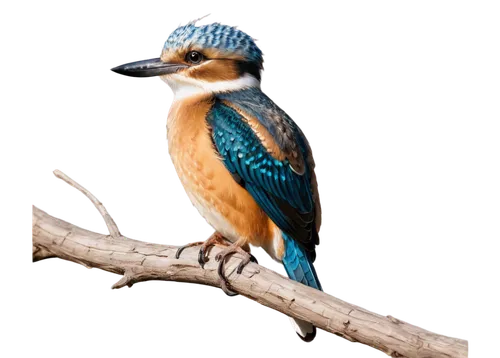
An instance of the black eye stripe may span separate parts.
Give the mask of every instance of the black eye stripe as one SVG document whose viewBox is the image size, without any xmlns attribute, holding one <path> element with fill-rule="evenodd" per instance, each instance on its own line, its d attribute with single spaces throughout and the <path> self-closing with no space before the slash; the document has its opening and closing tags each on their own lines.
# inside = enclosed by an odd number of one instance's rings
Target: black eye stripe
<svg viewBox="0 0 500 358">
<path fill-rule="evenodd" d="M 237 61 L 237 67 L 241 76 L 247 73 L 251 75 L 260 81 L 261 79 L 261 73 L 260 75 L 261 68 L 258 64 L 241 61 Z"/>
</svg>

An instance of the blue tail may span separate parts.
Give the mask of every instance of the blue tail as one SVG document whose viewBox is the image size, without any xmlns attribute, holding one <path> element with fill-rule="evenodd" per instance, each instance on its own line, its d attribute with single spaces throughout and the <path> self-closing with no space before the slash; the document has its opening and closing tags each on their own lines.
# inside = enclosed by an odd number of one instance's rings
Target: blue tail
<svg viewBox="0 0 500 358">
<path fill-rule="evenodd" d="M 311 259 L 306 251 L 294 240 L 284 233 L 283 234 L 285 248 L 285 252 L 282 261 L 289 278 L 311 287 L 322 290 L 322 288 Z"/>
</svg>

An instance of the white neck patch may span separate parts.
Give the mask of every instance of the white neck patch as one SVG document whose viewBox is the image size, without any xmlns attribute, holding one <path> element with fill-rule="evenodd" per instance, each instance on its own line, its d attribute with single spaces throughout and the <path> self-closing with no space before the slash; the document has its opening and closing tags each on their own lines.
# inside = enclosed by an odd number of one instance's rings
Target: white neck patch
<svg viewBox="0 0 500 358">
<path fill-rule="evenodd" d="M 195 79 L 184 76 L 181 74 L 172 74 L 159 77 L 170 86 L 174 94 L 174 101 L 184 99 L 193 96 L 208 93 L 216 93 L 232 91 L 253 87 L 260 88 L 260 83 L 256 78 L 249 74 L 246 74 L 238 79 L 225 81 L 209 82 Z"/>
</svg>

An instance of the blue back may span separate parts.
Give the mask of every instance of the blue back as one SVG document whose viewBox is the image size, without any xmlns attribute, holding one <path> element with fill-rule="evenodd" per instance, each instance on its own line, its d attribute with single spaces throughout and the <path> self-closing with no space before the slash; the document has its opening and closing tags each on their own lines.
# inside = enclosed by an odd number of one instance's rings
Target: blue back
<svg viewBox="0 0 500 358">
<path fill-rule="evenodd" d="M 211 128 L 214 146 L 222 158 L 225 165 L 237 182 L 247 190 L 271 219 L 282 231 L 285 244 L 285 253 L 282 259 L 289 277 L 317 289 L 322 289 L 312 264 L 315 257 L 315 246 L 319 241 L 315 223 L 315 207 L 311 187 L 310 169 L 306 159 L 310 154 L 302 133 L 293 121 L 266 96 L 256 88 L 218 95 L 212 108 L 208 114 L 207 121 Z M 280 147 L 297 147 L 303 159 L 304 171 L 301 175 L 293 170 L 288 159 L 278 160 L 272 157 L 251 128 L 237 111 L 223 103 L 222 100 L 230 101 L 232 105 L 257 118 L 275 138 L 278 132 L 283 133 L 279 126 L 285 126 L 290 134 L 276 141 Z"/>
</svg>

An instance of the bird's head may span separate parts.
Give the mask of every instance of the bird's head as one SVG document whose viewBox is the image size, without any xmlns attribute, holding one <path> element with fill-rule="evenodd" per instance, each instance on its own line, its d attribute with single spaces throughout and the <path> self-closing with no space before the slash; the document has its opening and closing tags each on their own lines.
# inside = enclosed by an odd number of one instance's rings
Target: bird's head
<svg viewBox="0 0 500 358">
<path fill-rule="evenodd" d="M 159 58 L 130 63 L 113 68 L 113 72 L 134 77 L 143 77 L 160 76 L 172 89 L 177 98 L 199 93 L 224 92 L 251 87 L 259 87 L 263 62 L 262 52 L 257 46 L 252 38 L 244 32 L 233 27 L 216 23 L 196 27 L 195 22 L 191 22 L 186 25 L 178 27 L 167 39 Z"/>
</svg>

